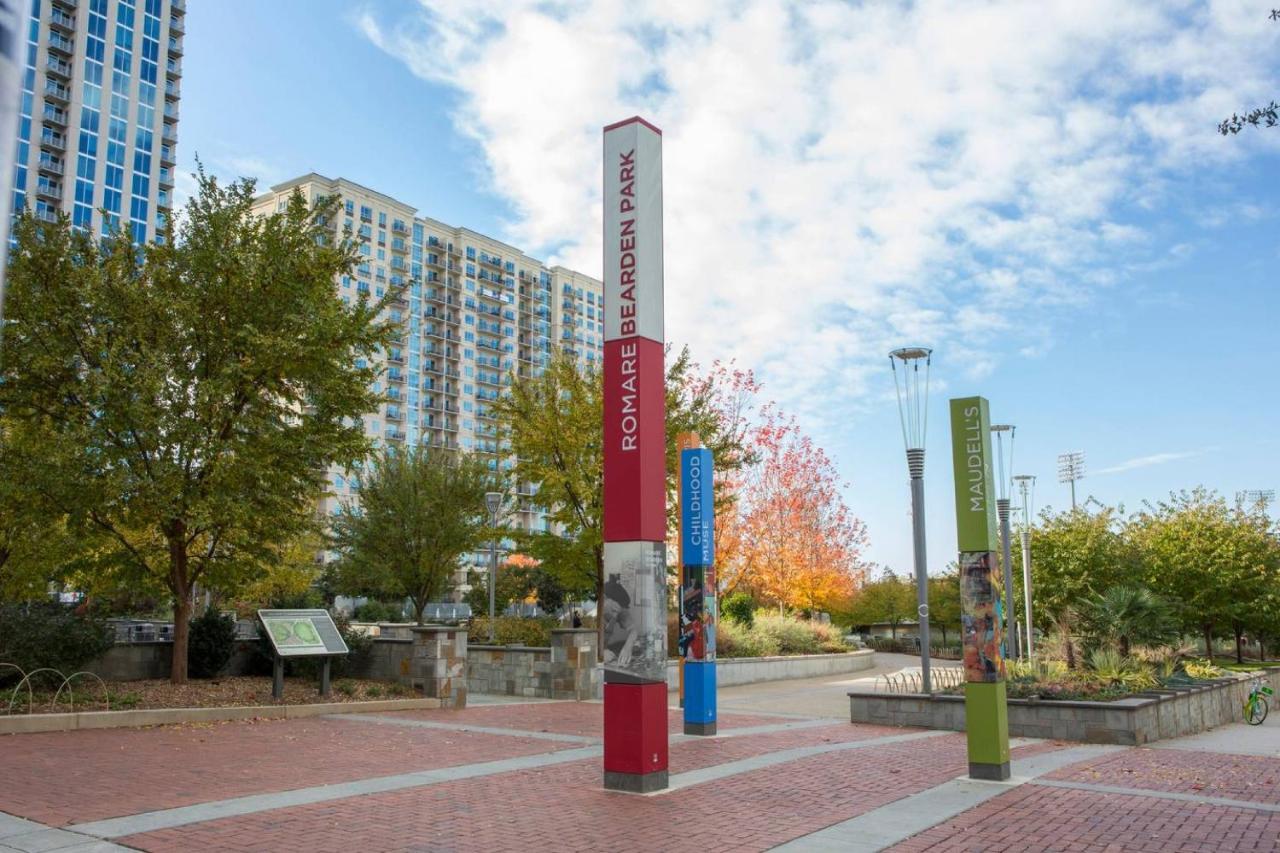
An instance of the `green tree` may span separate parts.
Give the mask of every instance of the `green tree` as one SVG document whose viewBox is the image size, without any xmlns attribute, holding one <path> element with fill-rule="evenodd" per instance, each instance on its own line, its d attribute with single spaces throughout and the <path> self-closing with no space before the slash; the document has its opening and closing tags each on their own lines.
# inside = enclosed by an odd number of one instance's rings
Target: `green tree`
<svg viewBox="0 0 1280 853">
<path fill-rule="evenodd" d="M 1222 135 L 1231 135 L 1240 133 L 1246 126 L 1259 127 L 1275 127 L 1280 125 L 1280 104 L 1273 100 L 1266 105 L 1249 110 L 1243 115 L 1234 114 L 1228 119 L 1221 122 L 1218 129 Z M 1269 15 L 1270 21 L 1280 21 L 1280 9 L 1272 9 Z"/>
<path fill-rule="evenodd" d="M 259 575 L 272 550 L 310 525 L 326 466 L 353 463 L 369 449 L 359 417 L 376 408 L 375 369 L 360 366 L 386 342 L 389 328 L 377 318 L 381 307 L 361 300 L 348 308 L 335 293 L 335 276 L 351 271 L 357 256 L 347 241 L 335 244 L 330 235 L 336 200 L 309 203 L 296 193 L 280 213 L 255 216 L 252 180 L 223 186 L 202 172 L 177 232 L 170 228 L 156 244 L 135 245 L 123 231 L 103 242 L 63 220 L 50 225 L 24 213 L 16 220 L 0 378 L 0 410 L 36 438 L 25 449 L 33 479 L 25 485 L 66 516 L 72 533 L 94 530 L 110 541 L 105 556 L 115 560 L 123 575 L 162 585 L 173 598 L 175 629 L 172 681 L 186 681 L 189 621 L 195 583 L 229 592 Z"/>
<path fill-rule="evenodd" d="M 1055 513 L 1045 510 L 1031 533 L 1033 604 L 1033 620 L 1045 632 L 1069 609 L 1082 607 L 1088 600 L 1112 587 L 1122 585 L 1141 585 L 1141 565 L 1139 552 L 1128 540 L 1120 509 L 1105 507 L 1094 513 L 1079 509 Z M 1021 536 L 1012 536 L 1012 565 L 1021 567 Z M 1015 571 L 1015 587 L 1020 599 L 1022 584 L 1021 571 Z"/>
<path fill-rule="evenodd" d="M 352 594 L 368 594 L 387 599 L 410 598 L 417 623 L 422 624 L 424 606 L 444 593 L 463 555 L 482 546 L 492 534 L 484 493 L 495 489 L 497 478 L 481 458 L 462 452 L 411 448 L 379 455 L 359 478 L 359 507 L 348 503 L 334 519 L 334 543 L 343 554 L 338 570 L 341 588 Z"/>
<path fill-rule="evenodd" d="M 1224 497 L 1200 487 L 1171 494 L 1169 500 L 1149 505 L 1129 521 L 1130 536 L 1141 550 L 1148 586 L 1174 604 L 1176 615 L 1183 629 L 1201 632 L 1210 655 L 1215 634 L 1231 627 L 1239 639 L 1252 614 L 1252 600 L 1265 593 L 1276 578 L 1276 544 L 1264 514 L 1229 507 Z"/>
<path fill-rule="evenodd" d="M 570 593 L 590 591 L 599 602 L 603 595 L 603 386 L 600 372 L 579 366 L 574 358 L 559 351 L 540 375 L 514 375 L 510 392 L 492 405 L 500 424 L 500 434 L 517 459 L 513 473 L 523 500 L 545 512 L 553 531 L 525 537 L 521 548 L 542 563 Z M 714 371 L 710 377 L 700 377 L 685 349 L 670 362 L 666 372 L 667 489 L 671 495 L 677 487 L 678 459 L 674 451 L 676 434 L 697 431 L 704 445 L 713 451 L 718 473 L 738 469 L 746 457 L 740 432 L 723 417 L 716 403 L 725 390 Z"/>
<path fill-rule="evenodd" d="M 928 581 L 929 595 L 930 623 L 942 631 L 943 644 L 947 643 L 949 630 L 954 629 L 958 632 L 961 624 L 961 608 L 960 585 L 958 566 L 952 564 L 945 575 L 931 576 Z"/>
<path fill-rule="evenodd" d="M 894 640 L 898 626 L 915 617 L 917 604 L 914 584 L 886 569 L 880 577 L 873 581 L 865 583 L 860 591 L 854 597 L 848 616 L 853 626 L 869 626 L 879 622 L 889 623 Z"/>
</svg>

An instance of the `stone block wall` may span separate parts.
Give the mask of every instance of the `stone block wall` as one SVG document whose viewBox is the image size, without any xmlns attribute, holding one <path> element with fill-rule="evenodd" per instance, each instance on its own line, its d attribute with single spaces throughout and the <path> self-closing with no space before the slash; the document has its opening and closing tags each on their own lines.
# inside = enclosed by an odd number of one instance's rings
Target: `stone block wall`
<svg viewBox="0 0 1280 853">
<path fill-rule="evenodd" d="M 471 644 L 468 649 L 468 688 L 473 692 L 534 698 L 573 699 L 589 699 L 595 695 L 599 673 L 596 667 L 596 632 L 592 629 L 553 629 L 550 647 L 530 647 Z"/>
<path fill-rule="evenodd" d="M 1223 724 L 1242 720 L 1242 706 L 1253 678 L 1249 675 L 1233 676 L 1183 689 L 1156 691 L 1110 702 L 1008 700 L 1009 735 L 1013 736 L 1047 738 L 1094 743 L 1136 745 L 1197 733 Z M 850 692 L 851 722 L 960 731 L 965 730 L 965 712 L 963 696 L 943 694 L 902 694 Z M 1280 671 L 1270 671 L 1264 677 L 1280 693 Z"/>
<path fill-rule="evenodd" d="M 441 707 L 465 708 L 467 695 L 467 629 L 463 627 L 437 626 L 414 626 L 409 676 L 407 680 L 410 686 L 422 690 L 424 697 L 440 699 Z"/>
</svg>

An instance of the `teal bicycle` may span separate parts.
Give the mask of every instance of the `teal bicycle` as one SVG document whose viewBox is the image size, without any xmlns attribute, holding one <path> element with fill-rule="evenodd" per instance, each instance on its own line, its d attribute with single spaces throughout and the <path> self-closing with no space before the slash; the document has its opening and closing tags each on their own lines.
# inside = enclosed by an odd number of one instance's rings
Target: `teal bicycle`
<svg viewBox="0 0 1280 853">
<path fill-rule="evenodd" d="M 1251 725 L 1260 725 L 1266 718 L 1269 711 L 1267 697 L 1273 695 L 1273 689 L 1260 679 L 1253 681 L 1253 686 L 1244 705 L 1244 716 L 1247 723 Z"/>
</svg>

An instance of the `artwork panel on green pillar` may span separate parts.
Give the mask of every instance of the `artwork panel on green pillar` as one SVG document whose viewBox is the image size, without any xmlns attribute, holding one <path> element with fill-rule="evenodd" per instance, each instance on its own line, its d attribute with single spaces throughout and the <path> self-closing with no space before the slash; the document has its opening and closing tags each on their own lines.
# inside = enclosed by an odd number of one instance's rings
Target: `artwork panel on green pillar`
<svg viewBox="0 0 1280 853">
<path fill-rule="evenodd" d="M 956 496 L 958 547 L 961 552 L 994 551 L 1000 547 L 996 521 L 989 405 L 984 397 L 953 398 L 950 402 L 954 476 Z"/>
</svg>

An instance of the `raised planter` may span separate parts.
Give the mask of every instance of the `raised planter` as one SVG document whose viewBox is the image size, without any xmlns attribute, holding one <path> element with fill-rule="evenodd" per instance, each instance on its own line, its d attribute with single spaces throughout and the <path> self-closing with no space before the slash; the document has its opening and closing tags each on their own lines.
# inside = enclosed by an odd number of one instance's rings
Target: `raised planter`
<svg viewBox="0 0 1280 853">
<path fill-rule="evenodd" d="M 164 725 L 257 718 L 261 719 L 300 718 L 339 713 L 381 712 L 440 708 L 440 700 L 433 698 L 417 698 L 338 703 L 321 703 L 294 705 L 238 706 L 207 708 L 150 709 L 0 716 L 0 735 L 9 734 Z"/>
<path fill-rule="evenodd" d="M 1199 733 L 1214 727 L 1243 719 L 1241 709 L 1252 679 L 1263 674 L 1273 688 L 1280 688 L 1280 673 L 1274 670 L 1263 673 L 1235 675 L 1184 688 L 1152 691 L 1109 702 L 1019 699 L 1008 699 L 1009 735 L 1044 738 L 1106 744 L 1141 745 L 1159 740 Z M 965 731 L 965 709 L 963 696 L 943 694 L 897 694 L 850 691 L 851 722 Z"/>
</svg>

